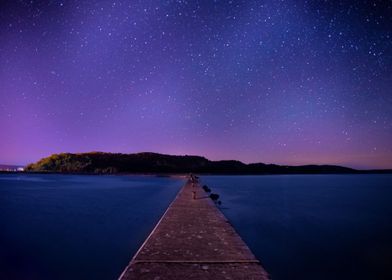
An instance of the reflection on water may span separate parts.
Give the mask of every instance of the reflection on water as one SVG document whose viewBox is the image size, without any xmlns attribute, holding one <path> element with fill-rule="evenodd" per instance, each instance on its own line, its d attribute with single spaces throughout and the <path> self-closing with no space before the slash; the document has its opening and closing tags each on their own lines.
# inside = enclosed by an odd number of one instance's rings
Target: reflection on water
<svg viewBox="0 0 392 280">
<path fill-rule="evenodd" d="M 203 176 L 201 181 L 221 196 L 223 212 L 263 264 L 274 280 L 299 279 L 303 280 L 342 279 L 392 279 L 392 175 L 290 175 L 285 176 Z"/>
<path fill-rule="evenodd" d="M 181 187 L 185 181 L 178 178 L 143 176 L 89 176 L 1 174 L 0 182 L 0 279 L 116 279 L 120 274 Z"/>
</svg>

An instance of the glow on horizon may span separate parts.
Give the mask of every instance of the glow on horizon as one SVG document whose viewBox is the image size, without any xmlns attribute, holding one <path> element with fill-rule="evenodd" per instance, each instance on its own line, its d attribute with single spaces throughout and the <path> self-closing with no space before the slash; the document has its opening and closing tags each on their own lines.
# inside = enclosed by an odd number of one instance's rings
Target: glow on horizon
<svg viewBox="0 0 392 280">
<path fill-rule="evenodd" d="M 202 4 L 195 1 L 75 1 L 9 1 L 0 3 L 0 159 L 1 164 L 27 164 L 54 153 L 100 151 L 130 153 L 147 151 L 171 154 L 190 154 L 204 156 L 212 160 L 233 159 L 242 161 L 297 165 L 310 164 L 335 164 L 358 168 L 392 168 L 392 44 L 391 35 L 392 2 L 384 1 L 375 6 L 365 1 L 320 2 L 276 1 L 208 1 Z"/>
</svg>

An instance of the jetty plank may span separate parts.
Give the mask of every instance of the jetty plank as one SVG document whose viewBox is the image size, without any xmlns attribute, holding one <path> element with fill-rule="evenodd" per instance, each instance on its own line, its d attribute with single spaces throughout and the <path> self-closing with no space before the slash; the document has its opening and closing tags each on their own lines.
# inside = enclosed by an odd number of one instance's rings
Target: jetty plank
<svg viewBox="0 0 392 280">
<path fill-rule="evenodd" d="M 180 191 L 154 229 L 135 255 L 120 277 L 119 280 L 138 279 L 189 279 L 269 279 L 268 275 L 261 265 L 224 216 L 198 184 L 188 181 Z M 193 199 L 193 191 L 196 191 L 196 199 Z"/>
</svg>

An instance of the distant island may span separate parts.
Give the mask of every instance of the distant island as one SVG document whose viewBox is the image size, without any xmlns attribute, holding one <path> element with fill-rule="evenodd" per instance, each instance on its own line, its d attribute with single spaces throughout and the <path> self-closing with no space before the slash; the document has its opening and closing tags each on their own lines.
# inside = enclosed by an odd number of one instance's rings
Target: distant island
<svg viewBox="0 0 392 280">
<path fill-rule="evenodd" d="M 246 164 L 236 160 L 229 160 L 211 161 L 204 157 L 186 155 L 182 156 L 176 155 L 169 155 L 149 152 L 130 154 L 95 152 L 90 152 L 88 153 L 64 153 L 51 155 L 25 167 L 25 172 L 75 173 L 98 174 L 150 173 L 184 173 L 219 174 L 334 174 L 390 172 L 390 170 L 382 170 L 362 171 L 340 166 L 330 165 L 314 165 L 288 166 L 272 164 L 256 163 Z"/>
</svg>

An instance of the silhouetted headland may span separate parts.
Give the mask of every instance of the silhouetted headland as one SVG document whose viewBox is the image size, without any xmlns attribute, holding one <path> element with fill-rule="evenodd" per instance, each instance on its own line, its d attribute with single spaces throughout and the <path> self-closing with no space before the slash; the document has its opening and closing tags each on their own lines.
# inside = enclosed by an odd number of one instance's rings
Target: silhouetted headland
<svg viewBox="0 0 392 280">
<path fill-rule="evenodd" d="M 42 159 L 35 163 L 27 165 L 24 171 L 31 172 L 79 173 L 100 174 L 139 173 L 188 173 L 190 172 L 204 174 L 292 174 L 339 174 L 362 173 L 390 173 L 392 170 L 357 170 L 346 167 L 331 165 L 314 165 L 288 166 L 272 164 L 256 163 L 247 164 L 234 160 L 230 160 L 212 161 L 200 156 L 196 156 L 184 155 L 184 156 L 153 153 L 149 152 L 130 154 L 95 152 L 88 153 L 68 153 L 54 154 L 48 157 Z"/>
</svg>

